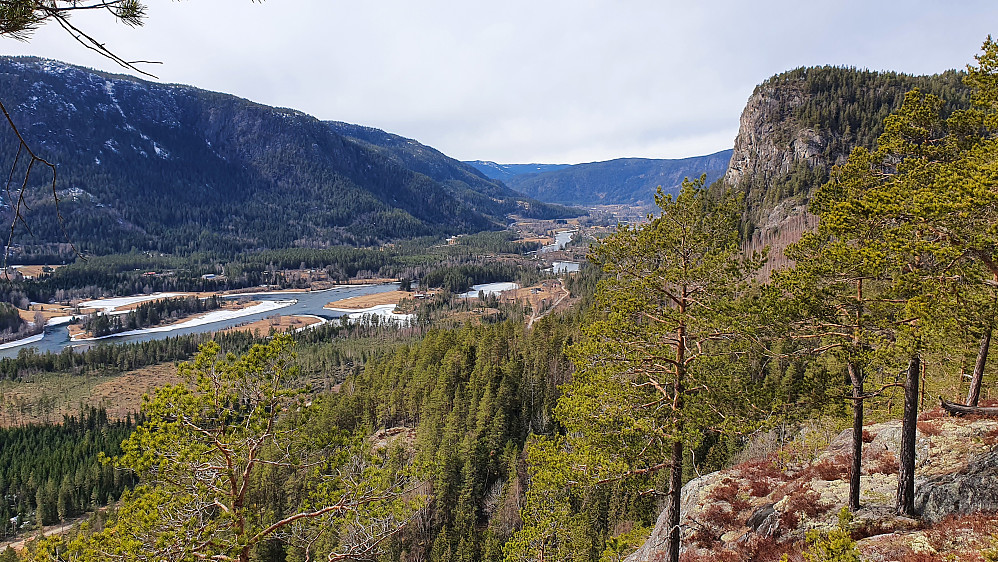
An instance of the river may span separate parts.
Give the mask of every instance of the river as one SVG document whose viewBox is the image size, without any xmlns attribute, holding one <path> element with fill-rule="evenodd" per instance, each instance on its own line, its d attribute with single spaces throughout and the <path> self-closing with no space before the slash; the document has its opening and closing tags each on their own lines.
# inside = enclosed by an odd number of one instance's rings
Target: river
<svg viewBox="0 0 998 562">
<path fill-rule="evenodd" d="M 537 253 L 544 253 L 562 250 L 570 242 L 572 237 L 577 231 L 575 230 L 568 230 L 564 231 L 558 232 L 555 235 L 555 242 L 552 244 L 544 246 Z"/>
<path fill-rule="evenodd" d="M 99 340 L 100 343 L 119 343 L 148 341 L 196 333 L 217 331 L 260 320 L 276 314 L 284 316 L 297 315 L 310 315 L 330 319 L 338 318 L 351 312 L 335 311 L 323 308 L 330 302 L 347 298 L 397 290 L 398 283 L 376 285 L 344 286 L 320 291 L 260 293 L 228 295 L 224 298 L 233 299 L 246 298 L 256 301 L 297 301 L 289 305 L 259 313 L 199 325 L 159 331 L 109 337 Z M 40 341 L 37 337 L 29 338 L 24 344 L 0 350 L 0 357 L 15 357 L 21 349 L 31 347 L 42 353 L 49 352 L 57 353 L 68 347 L 84 349 L 97 342 L 92 341 L 71 341 L 67 324 L 46 326 Z"/>
</svg>

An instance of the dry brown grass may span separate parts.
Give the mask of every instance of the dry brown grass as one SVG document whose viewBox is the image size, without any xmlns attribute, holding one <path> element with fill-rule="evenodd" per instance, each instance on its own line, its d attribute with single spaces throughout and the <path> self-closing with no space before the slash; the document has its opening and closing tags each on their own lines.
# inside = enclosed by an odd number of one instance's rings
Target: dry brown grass
<svg viewBox="0 0 998 562">
<path fill-rule="evenodd" d="M 385 292 L 359 296 L 342 299 L 328 303 L 326 307 L 356 310 L 369 308 L 375 306 L 390 304 L 397 304 L 404 298 L 412 298 L 413 292 L 397 291 L 388 291 Z"/>
<path fill-rule="evenodd" d="M 174 363 L 164 363 L 120 374 L 107 376 L 56 374 L 44 374 L 35 376 L 25 381 L 0 381 L 0 426 L 4 427 L 32 423 L 58 422 L 66 415 L 77 414 L 81 407 L 104 406 L 112 418 L 123 418 L 128 414 L 138 412 L 143 395 L 163 385 L 178 382 Z"/>
<path fill-rule="evenodd" d="M 134 414 L 138 412 L 141 406 L 143 396 L 162 386 L 180 382 L 175 365 L 171 363 L 166 363 L 143 368 L 129 372 L 97 385 L 93 390 L 90 396 L 90 403 L 94 405 L 102 405 L 107 409 L 109 417 L 113 419 L 120 419 L 129 414 Z"/>
<path fill-rule="evenodd" d="M 279 332 L 285 332 L 289 330 L 295 330 L 318 323 L 320 319 L 311 317 L 297 316 L 286 316 L 275 314 L 275 315 L 264 319 L 226 329 L 218 333 L 226 333 L 238 331 L 246 331 L 265 335 L 269 333 L 272 328 Z"/>
<path fill-rule="evenodd" d="M 929 421 L 918 421 L 916 425 L 918 431 L 925 435 L 932 436 L 937 436 L 942 434 L 943 430 L 940 423 L 934 419 Z"/>
<path fill-rule="evenodd" d="M 15 271 L 26 277 L 30 277 L 36 279 L 47 277 L 56 269 L 63 266 L 61 265 L 23 265 L 8 270 L 11 274 Z M 43 270 L 49 267 L 52 271 L 47 272 Z"/>
<path fill-rule="evenodd" d="M 18 310 L 19 314 L 24 321 L 34 321 L 35 314 L 40 312 L 46 321 L 52 317 L 63 316 L 67 316 L 72 314 L 72 308 L 54 304 L 32 304 L 29 310 Z"/>
</svg>

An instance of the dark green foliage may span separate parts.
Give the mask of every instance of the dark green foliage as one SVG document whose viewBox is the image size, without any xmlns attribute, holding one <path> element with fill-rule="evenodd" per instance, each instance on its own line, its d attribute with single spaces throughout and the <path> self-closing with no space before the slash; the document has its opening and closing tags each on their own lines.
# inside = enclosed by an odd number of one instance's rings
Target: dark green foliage
<svg viewBox="0 0 998 562">
<path fill-rule="evenodd" d="M 23 322 L 16 308 L 8 303 L 0 303 L 0 332 L 16 333 L 21 327 Z"/>
<path fill-rule="evenodd" d="M 15 533 L 10 519 L 17 516 L 19 525 L 30 520 L 29 530 L 40 523 L 50 524 L 116 501 L 122 492 L 135 484 L 134 476 L 99 461 L 99 454 L 115 455 L 120 453 L 120 444 L 135 428 L 131 420 L 111 422 L 103 409 L 90 408 L 75 416 L 66 417 L 61 425 L 31 425 L 0 430 L 0 520 L 5 524 L 0 530 L 0 537 L 7 538 Z"/>
<path fill-rule="evenodd" d="M 507 188 L 502 182 L 495 181 L 472 166 L 449 158 L 432 148 L 406 138 L 373 128 L 339 122 L 326 122 L 330 129 L 371 150 L 386 158 L 393 164 L 410 169 L 441 183 L 453 194 L 479 212 L 492 216 L 515 214 L 529 218 L 550 219 L 578 216 L 585 213 L 580 210 L 549 204 L 523 197 Z"/>
<path fill-rule="evenodd" d="M 527 199 L 430 148 L 378 131 L 398 145 L 419 147 L 402 157 L 403 148 L 345 136 L 329 124 L 295 111 L 272 108 L 230 96 L 177 86 L 165 86 L 31 58 L 8 58 L 0 61 L 0 85 L 20 129 L 47 160 L 57 164 L 62 221 L 56 218 L 50 174 L 35 172 L 25 195 L 31 236 L 19 225 L 16 254 L 72 256 L 59 244 L 71 241 L 87 254 L 123 253 L 135 249 L 172 253 L 206 251 L 234 252 L 256 248 L 323 247 L 340 244 L 367 246 L 393 239 L 495 230 L 505 224 L 505 215 L 513 212 L 546 217 L 579 215 L 579 211 L 555 207 Z M 0 137 L 0 154 L 14 162 L 17 142 L 9 131 Z"/>
<path fill-rule="evenodd" d="M 485 252 L 496 254 L 523 254 L 540 248 L 541 244 L 533 242 L 521 242 L 517 241 L 518 236 L 512 232 L 507 230 L 495 232 L 484 232 L 476 234 L 458 237 L 456 241 L 457 245 L 473 249 L 478 253 Z"/>
<path fill-rule="evenodd" d="M 789 110 L 797 125 L 831 133 L 832 138 L 825 148 L 825 156 L 834 162 L 836 158 L 846 156 L 854 147 L 875 148 L 876 141 L 883 131 L 884 119 L 900 106 L 906 93 L 915 88 L 942 98 L 947 102 L 946 113 L 969 106 L 970 90 L 961 82 L 966 73 L 953 70 L 930 76 L 916 76 L 894 72 L 878 72 L 847 67 L 824 66 L 820 67 L 803 67 L 779 74 L 758 85 L 755 92 L 771 87 L 791 88 L 803 95 L 804 102 Z M 789 96 L 784 103 L 791 103 Z"/>
<path fill-rule="evenodd" d="M 342 429 L 415 428 L 416 464 L 430 487 L 430 509 L 425 525 L 413 525 L 403 533 L 399 547 L 434 561 L 465 560 L 500 560 L 502 545 L 520 521 L 516 505 L 523 486 L 520 454 L 528 434 L 553 431 L 551 412 L 557 398 L 557 387 L 569 379 L 570 364 L 562 349 L 575 337 L 578 320 L 572 316 L 542 319 L 529 333 L 517 322 L 432 332 L 416 345 L 404 347 L 386 359 L 369 364 L 363 373 L 346 379 L 328 413 Z"/>
<path fill-rule="evenodd" d="M 201 333 L 136 343 L 116 344 L 99 344 L 80 352 L 68 347 L 58 353 L 38 353 L 32 346 L 21 349 L 15 358 L 0 358 L 0 379 L 17 380 L 31 373 L 46 372 L 55 372 L 75 374 L 92 373 L 114 373 L 165 362 L 184 360 L 192 356 L 201 344 L 211 339 L 217 340 L 225 351 L 237 353 L 244 351 L 260 338 L 239 331 L 212 335 Z"/>
<path fill-rule="evenodd" d="M 467 291 L 472 285 L 497 282 L 507 282 L 516 279 L 519 273 L 519 269 L 514 263 L 494 263 L 490 264 L 469 264 L 457 266 L 450 266 L 438 268 L 424 275 L 420 281 L 422 286 L 430 288 L 441 288 L 454 293 L 461 293 Z"/>
</svg>

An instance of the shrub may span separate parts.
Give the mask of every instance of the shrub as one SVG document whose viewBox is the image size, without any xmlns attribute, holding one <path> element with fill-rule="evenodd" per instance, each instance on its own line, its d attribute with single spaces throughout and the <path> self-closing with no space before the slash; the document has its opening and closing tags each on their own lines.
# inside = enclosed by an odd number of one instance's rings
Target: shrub
<svg viewBox="0 0 998 562">
<path fill-rule="evenodd" d="M 933 409 L 925 411 L 918 415 L 918 421 L 928 421 L 940 419 L 947 417 L 949 415 L 940 407 L 938 407 Z"/>
<path fill-rule="evenodd" d="M 998 562 L 998 535 L 992 535 L 992 544 L 991 548 L 986 549 L 981 552 L 982 557 L 984 558 L 985 562 Z"/>
<path fill-rule="evenodd" d="M 885 449 L 876 454 L 871 460 L 873 461 L 868 464 L 870 474 L 894 474 L 899 472 L 900 465 L 896 455 L 892 452 Z"/>
<path fill-rule="evenodd" d="M 730 509 L 724 507 L 720 504 L 712 504 L 701 513 L 701 522 L 717 528 L 726 530 L 734 528 L 737 522 L 736 514 Z"/>
<path fill-rule="evenodd" d="M 719 538 L 710 527 L 700 524 L 696 528 L 691 534 L 689 538 L 690 543 L 700 549 L 709 549 L 717 544 Z"/>
<path fill-rule="evenodd" d="M 751 480 L 749 488 L 751 497 L 764 497 L 770 494 L 774 488 L 766 479 L 759 479 L 757 480 Z"/>
<path fill-rule="evenodd" d="M 750 461 L 737 465 L 734 469 L 741 477 L 749 482 L 749 493 L 751 497 L 764 497 L 770 494 L 776 486 L 770 481 L 784 482 L 789 479 L 789 475 L 778 467 L 778 460 L 774 457 Z"/>
<path fill-rule="evenodd" d="M 808 467 L 800 474 L 799 478 L 806 480 L 816 477 L 822 480 L 828 481 L 835 480 L 848 480 L 850 467 L 850 457 L 846 455 L 836 455 L 838 456 L 823 459 L 823 460 Z"/>
<path fill-rule="evenodd" d="M 717 485 L 713 488 L 708 496 L 708 500 L 719 501 L 730 503 L 737 497 L 738 485 L 735 480 L 726 477 Z"/>
<path fill-rule="evenodd" d="M 937 436 L 942 434 L 942 428 L 938 424 L 933 421 L 918 421 L 916 426 L 918 431 L 925 435 L 932 436 Z"/>
<path fill-rule="evenodd" d="M 839 522 L 837 527 L 828 531 L 811 530 L 806 535 L 807 548 L 802 555 L 807 562 L 860 562 L 860 556 L 855 542 L 850 535 L 849 526 L 852 517 L 847 508 L 843 507 L 839 514 Z"/>
<path fill-rule="evenodd" d="M 820 494 L 805 484 L 799 484 L 785 493 L 789 498 L 786 503 L 780 518 L 781 528 L 786 529 L 792 529 L 797 527 L 804 517 L 813 518 L 820 514 L 827 512 L 832 507 L 822 502 Z"/>
</svg>

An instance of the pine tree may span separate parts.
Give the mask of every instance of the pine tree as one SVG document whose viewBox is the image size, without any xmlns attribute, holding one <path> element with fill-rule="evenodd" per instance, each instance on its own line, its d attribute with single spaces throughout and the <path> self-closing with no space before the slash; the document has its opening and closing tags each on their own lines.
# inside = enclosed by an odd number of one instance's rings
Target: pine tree
<svg viewBox="0 0 998 562">
<path fill-rule="evenodd" d="M 704 179 L 685 181 L 677 197 L 660 193 L 655 197 L 661 213 L 647 224 L 621 230 L 596 246 L 590 259 L 608 274 L 597 291 L 595 319 L 584 328 L 586 339 L 570 350 L 577 370 L 554 411 L 566 434 L 563 438 L 536 442 L 529 452 L 532 484 L 524 511 L 525 529 L 515 535 L 507 551 L 507 560 L 527 559 L 537 552 L 555 550 L 563 557 L 573 544 L 584 544 L 591 518 L 584 507 L 594 501 L 593 491 L 614 483 L 650 475 L 668 468 L 668 561 L 678 561 L 680 541 L 680 499 L 686 451 L 699 444 L 705 430 L 722 431 L 736 418 L 724 410 L 736 406 L 730 395 L 739 391 L 737 356 L 730 346 L 739 336 L 737 297 L 761 262 L 741 256 L 737 204 L 731 199 L 715 200 L 704 194 Z M 571 504 L 581 502 L 584 509 L 571 509 Z"/>
</svg>

